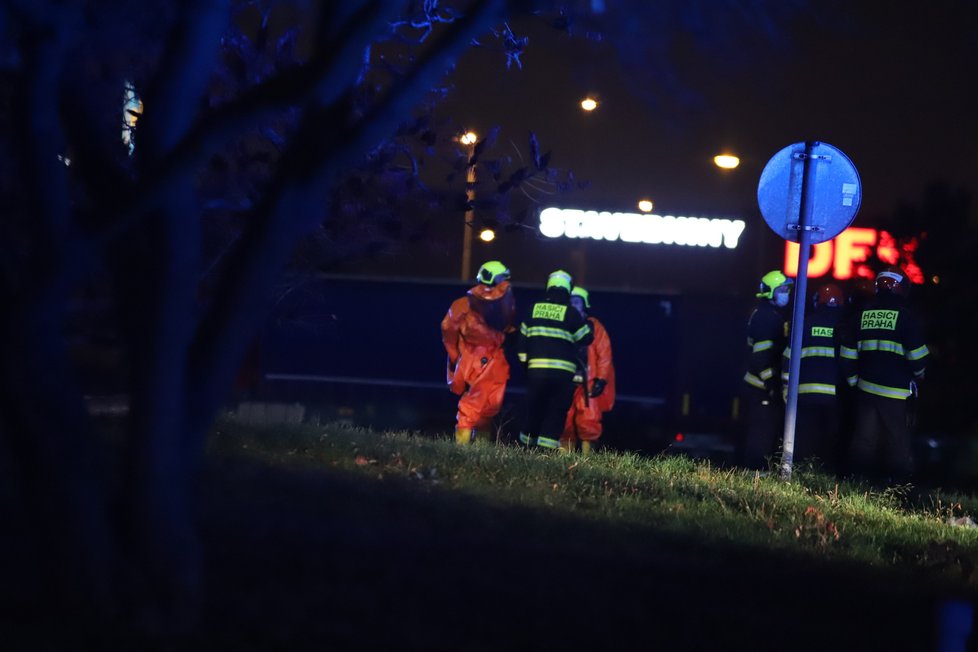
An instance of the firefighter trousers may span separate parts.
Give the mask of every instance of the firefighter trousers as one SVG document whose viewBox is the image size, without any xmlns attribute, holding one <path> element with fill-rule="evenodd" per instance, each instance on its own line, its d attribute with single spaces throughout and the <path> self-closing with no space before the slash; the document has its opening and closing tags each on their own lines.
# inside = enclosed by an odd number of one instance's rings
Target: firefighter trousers
<svg viewBox="0 0 978 652">
<path fill-rule="evenodd" d="M 909 479 L 913 466 L 910 430 L 907 424 L 906 400 L 881 397 L 860 391 L 857 400 L 855 432 L 850 446 L 848 461 L 851 472 L 872 477 L 887 476 L 893 480 L 902 481 Z"/>
<path fill-rule="evenodd" d="M 833 469 L 837 467 L 837 447 L 840 413 L 838 403 L 835 396 L 821 396 L 799 395 L 797 407 L 793 457 L 796 462 L 814 457 L 823 465 Z"/>
<path fill-rule="evenodd" d="M 745 390 L 744 401 L 746 412 L 747 426 L 739 457 L 741 465 L 754 470 L 769 470 L 768 458 L 776 455 L 780 447 L 784 421 L 784 405 L 779 397 L 758 389 L 750 388 Z"/>
<path fill-rule="evenodd" d="M 571 374 L 560 374 L 548 373 L 536 375 L 528 374 L 527 385 L 527 401 L 523 432 L 530 437 L 545 438 L 555 443 L 559 441 L 572 399 L 575 386 Z"/>
</svg>

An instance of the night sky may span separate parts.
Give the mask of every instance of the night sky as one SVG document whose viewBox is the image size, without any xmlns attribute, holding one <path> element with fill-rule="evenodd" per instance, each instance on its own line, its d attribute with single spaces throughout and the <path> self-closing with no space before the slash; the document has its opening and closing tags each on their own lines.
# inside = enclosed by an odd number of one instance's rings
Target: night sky
<svg viewBox="0 0 978 652">
<path fill-rule="evenodd" d="M 745 219 L 748 226 L 737 252 L 603 242 L 542 241 L 528 230 L 503 235 L 489 246 L 477 242 L 473 262 L 498 257 L 512 265 L 517 280 L 540 281 L 552 266 L 565 266 L 585 282 L 610 289 L 728 293 L 734 284 L 752 284 L 754 275 L 781 263 L 782 245 L 761 220 L 756 203 L 757 180 L 765 163 L 782 147 L 810 138 L 831 143 L 849 155 L 862 177 L 863 203 L 854 225 L 871 226 L 902 202 L 919 202 L 927 182 L 940 178 L 978 193 L 978 167 L 973 154 L 978 138 L 978 57 L 978 9 L 966 2 L 936 2 L 912 12 L 895 3 L 845 3 L 846 12 L 836 12 L 831 4 L 817 3 L 816 15 L 796 18 L 778 43 L 752 35 L 733 39 L 737 44 L 726 53 L 709 52 L 688 38 L 676 37 L 665 66 L 675 83 L 633 57 L 626 60 L 612 43 L 568 36 L 535 17 L 512 22 L 514 34 L 529 37 L 521 69 L 505 67 L 502 53 L 491 47 L 469 49 L 448 79 L 456 87 L 439 110 L 481 134 L 498 125 L 500 152 L 528 155 L 527 133 L 536 132 L 543 150 L 553 150 L 552 163 L 591 185 L 553 199 L 560 206 L 634 212 L 638 198 L 654 199 L 656 214 Z M 420 276 L 457 278 L 461 232 L 449 222 L 427 245 L 363 267 L 394 270 L 406 260 L 426 260 L 416 267 Z M 723 150 L 741 156 L 741 168 L 721 172 L 711 159 Z M 589 114 L 578 108 L 581 97 L 594 93 L 602 104 Z"/>
</svg>

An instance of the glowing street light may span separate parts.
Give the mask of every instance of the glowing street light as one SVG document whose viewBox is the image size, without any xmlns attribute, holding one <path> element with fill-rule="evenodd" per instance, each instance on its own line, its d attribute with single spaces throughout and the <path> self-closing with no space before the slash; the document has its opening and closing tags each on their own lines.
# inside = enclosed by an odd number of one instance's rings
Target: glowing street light
<svg viewBox="0 0 978 652">
<path fill-rule="evenodd" d="M 583 99 L 580 103 L 581 108 L 586 112 L 590 112 L 596 109 L 599 103 L 592 97 L 588 96 Z"/>
<path fill-rule="evenodd" d="M 740 162 L 739 157 L 728 154 L 720 154 L 713 158 L 714 164 L 723 169 L 733 169 L 738 167 Z"/>
<path fill-rule="evenodd" d="M 459 136 L 459 142 L 464 145 L 468 146 L 472 146 L 477 142 L 478 138 L 477 133 L 470 131 L 468 131 Z"/>
<path fill-rule="evenodd" d="M 480 232 L 479 236 L 482 241 L 487 243 L 493 241 L 495 238 L 495 233 L 493 229 L 485 228 Z"/>
<path fill-rule="evenodd" d="M 652 200 L 647 199 L 643 199 L 638 202 L 638 206 L 639 210 L 645 213 L 648 213 L 652 211 L 654 207 Z"/>
</svg>

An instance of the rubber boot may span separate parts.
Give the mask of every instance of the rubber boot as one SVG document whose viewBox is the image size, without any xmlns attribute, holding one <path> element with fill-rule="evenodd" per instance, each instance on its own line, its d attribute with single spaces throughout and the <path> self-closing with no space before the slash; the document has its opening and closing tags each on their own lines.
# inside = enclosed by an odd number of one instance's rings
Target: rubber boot
<svg viewBox="0 0 978 652">
<path fill-rule="evenodd" d="M 583 455 L 587 455 L 591 453 L 592 445 L 590 441 L 586 440 L 581 440 L 581 451 Z"/>
<path fill-rule="evenodd" d="M 477 429 L 473 431 L 473 438 L 475 442 L 489 443 L 493 443 L 493 437 L 491 431 L 487 429 Z"/>
<path fill-rule="evenodd" d="M 457 445 L 467 445 L 472 443 L 473 439 L 473 429 L 469 428 L 457 428 L 455 430 L 455 440 Z"/>
</svg>

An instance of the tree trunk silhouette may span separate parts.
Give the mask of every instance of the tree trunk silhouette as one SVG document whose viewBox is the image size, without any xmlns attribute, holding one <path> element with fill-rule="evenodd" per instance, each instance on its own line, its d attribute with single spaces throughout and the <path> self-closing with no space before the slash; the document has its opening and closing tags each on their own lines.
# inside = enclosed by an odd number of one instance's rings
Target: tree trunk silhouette
<svg viewBox="0 0 978 652">
<path fill-rule="evenodd" d="M 44 2 L 15 2 L 0 11 L 23 29 L 18 49 L 23 59 L 15 90 L 18 168 L 23 178 L 25 255 L 30 268 L 3 279 L 2 378 L 7 392 L 0 401 L 0 432 L 13 456 L 21 493 L 26 499 L 49 591 L 94 634 L 115 621 L 149 638 L 191 631 L 201 614 L 202 553 L 193 518 L 193 478 L 210 425 L 228 393 L 241 359 L 267 313 L 272 287 L 302 234 L 322 222 L 333 182 L 395 130 L 473 39 L 491 28 L 509 6 L 501 0 L 472 2 L 466 13 L 441 28 L 417 60 L 364 111 L 354 109 L 356 89 L 369 45 L 399 17 L 400 3 L 368 1 L 342 8 L 320 2 L 312 58 L 215 108 L 206 109 L 215 58 L 230 19 L 231 0 L 181 3 L 147 89 L 132 170 L 114 164 L 122 144 L 97 142 L 85 124 L 86 110 L 69 104 L 85 101 L 85 80 L 64 78 L 73 49 L 90 26 L 79 8 Z M 270 112 L 299 106 L 299 123 L 226 261 L 212 293 L 200 293 L 202 211 L 194 183 L 212 155 L 260 124 Z M 66 345 L 68 297 L 94 268 L 112 277 L 118 321 L 126 346 L 129 409 L 120 457 L 93 424 Z M 122 468 L 104 468 L 107 449 Z M 83 188 L 79 192 L 68 181 L 69 172 Z M 109 469 L 120 474 L 104 480 Z"/>
<path fill-rule="evenodd" d="M 17 165 L 24 192 L 25 220 L 21 243 L 32 249 L 17 274 L 7 274 L 2 289 L 4 310 L 1 369 L 3 384 L 2 433 L 13 456 L 32 538 L 30 542 L 37 554 L 43 590 L 55 607 L 61 607 L 70 622 L 108 622 L 114 610 L 111 593 L 112 559 L 115 551 L 92 431 L 83 397 L 75 380 L 65 341 L 67 300 L 72 281 L 74 253 L 69 245 L 72 218 L 64 167 L 57 156 L 66 151 L 57 113 L 59 86 L 68 46 L 67 26 L 63 20 L 48 24 L 26 23 L 22 36 L 23 72 L 14 84 L 13 103 Z"/>
</svg>

